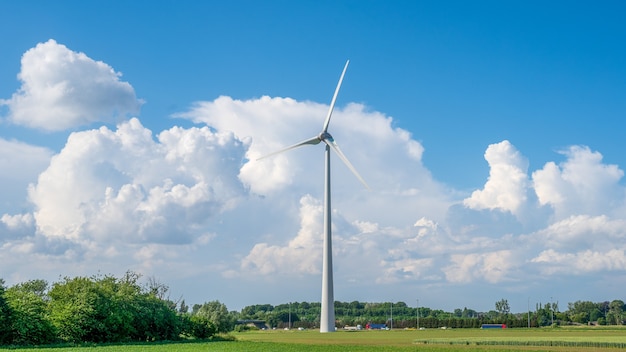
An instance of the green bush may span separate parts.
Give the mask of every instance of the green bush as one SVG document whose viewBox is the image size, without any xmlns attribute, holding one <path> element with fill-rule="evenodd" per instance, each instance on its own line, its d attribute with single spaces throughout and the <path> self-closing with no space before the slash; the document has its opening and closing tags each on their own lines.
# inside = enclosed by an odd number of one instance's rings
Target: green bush
<svg viewBox="0 0 626 352">
<path fill-rule="evenodd" d="M 37 295 L 37 294 L 19 285 L 11 288 L 6 291 L 6 296 L 8 304 L 12 311 L 11 328 L 11 343 L 21 345 L 33 345 L 53 343 L 56 339 L 56 332 L 54 327 L 47 316 L 47 303 L 42 296 Z"/>
<path fill-rule="evenodd" d="M 214 336 L 218 331 L 216 325 L 207 317 L 198 315 L 194 315 L 190 317 L 190 328 L 189 332 L 191 336 L 200 339 L 205 339 Z"/>
</svg>

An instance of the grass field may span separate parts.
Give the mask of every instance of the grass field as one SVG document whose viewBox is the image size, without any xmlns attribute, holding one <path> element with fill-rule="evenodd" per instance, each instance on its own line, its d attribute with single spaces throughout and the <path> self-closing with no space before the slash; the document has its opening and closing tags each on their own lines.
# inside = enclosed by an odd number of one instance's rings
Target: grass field
<svg viewBox="0 0 626 352">
<path fill-rule="evenodd" d="M 442 330 L 436 329 L 424 330 L 360 331 L 341 331 L 329 334 L 321 334 L 317 331 L 280 330 L 268 331 L 256 331 L 230 334 L 236 341 L 194 342 L 68 347 L 22 348 L 11 350 L 22 352 L 156 352 L 176 351 L 183 352 L 214 351 L 229 352 L 233 351 L 286 352 L 304 351 L 308 352 L 371 351 L 414 351 L 435 352 L 480 351 L 500 352 L 507 351 L 577 351 L 590 352 L 626 349 L 626 329 L 616 328 L 549 328 L 545 329 L 458 329 Z"/>
<path fill-rule="evenodd" d="M 295 345 L 300 344 L 310 345 L 353 346 L 367 346 L 371 348 L 377 346 L 384 347 L 379 350 L 462 351 L 472 350 L 505 351 L 518 351 L 522 350 L 547 351 L 561 350 L 568 351 L 590 351 L 620 348 L 626 348 L 626 329 L 618 328 L 548 328 L 540 329 L 451 329 L 373 331 L 362 331 L 340 332 L 333 334 L 321 334 L 316 331 L 280 331 L 243 333 L 236 335 L 239 341 L 270 342 L 277 342 Z"/>
</svg>

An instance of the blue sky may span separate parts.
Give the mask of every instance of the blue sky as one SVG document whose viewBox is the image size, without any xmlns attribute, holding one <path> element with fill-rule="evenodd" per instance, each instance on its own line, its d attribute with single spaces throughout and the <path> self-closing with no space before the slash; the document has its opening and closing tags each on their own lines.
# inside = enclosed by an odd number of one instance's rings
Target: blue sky
<svg viewBox="0 0 626 352">
<path fill-rule="evenodd" d="M 88 2 L 0 1 L 0 183 L 0 244 L 1 276 L 10 283 L 36 278 L 57 279 L 59 275 L 120 274 L 129 269 L 158 278 L 172 287 L 172 295 L 194 303 L 218 299 L 234 310 L 249 304 L 320 300 L 322 147 L 295 151 L 258 163 L 256 157 L 317 134 L 346 59 L 350 61 L 330 128 L 341 148 L 373 189 L 365 191 L 344 166 L 334 160 L 335 298 L 346 301 L 404 301 L 447 310 L 462 307 L 488 311 L 498 299 L 508 298 L 513 311 L 524 311 L 528 300 L 546 302 L 552 296 L 562 301 L 619 299 L 626 269 L 626 185 L 623 179 L 626 98 L 626 28 L 621 17 L 626 9 L 622 2 L 448 1 L 442 2 L 324 1 L 216 2 L 132 1 Z"/>
</svg>

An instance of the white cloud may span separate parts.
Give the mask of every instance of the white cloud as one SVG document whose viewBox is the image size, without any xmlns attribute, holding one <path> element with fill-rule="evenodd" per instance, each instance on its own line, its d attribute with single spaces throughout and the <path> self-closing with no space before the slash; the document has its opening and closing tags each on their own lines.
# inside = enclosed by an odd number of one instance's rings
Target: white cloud
<svg viewBox="0 0 626 352">
<path fill-rule="evenodd" d="M 323 208 L 319 201 L 308 195 L 300 199 L 300 229 L 295 237 L 283 246 L 264 243 L 257 243 L 242 261 L 241 268 L 245 273 L 256 273 L 264 275 L 272 275 L 276 273 L 289 274 L 315 274 L 321 272 L 320 266 L 323 240 L 321 219 L 323 218 Z"/>
<path fill-rule="evenodd" d="M 547 227 L 528 236 L 524 236 L 522 240 L 538 250 L 536 256 L 530 258 L 530 262 L 536 264 L 541 272 L 549 275 L 556 274 L 576 275 L 604 271 L 621 271 L 626 269 L 626 262 L 624 252 L 626 248 L 626 219 L 611 219 L 605 215 L 596 216 L 584 215 L 575 215 L 554 223 Z"/>
<path fill-rule="evenodd" d="M 454 283 L 469 283 L 477 280 L 495 283 L 511 280 L 509 273 L 513 266 L 512 253 L 510 250 L 502 250 L 494 252 L 463 254 L 455 254 L 451 256 L 449 265 L 443 268 L 447 280 Z"/>
<path fill-rule="evenodd" d="M 577 275 L 603 271 L 616 271 L 621 272 L 626 270 L 626 249 L 622 248 L 609 250 L 605 252 L 586 250 L 572 253 L 560 252 L 550 249 L 541 252 L 539 256 L 533 258 L 532 262 L 540 264 L 545 264 L 542 271 L 545 274 L 549 275 L 562 274 Z"/>
<path fill-rule="evenodd" d="M 160 133 L 156 142 L 151 133 L 136 118 L 119 125 L 115 132 L 106 128 L 73 133 L 62 151 L 53 157 L 49 166 L 30 189 L 30 198 L 36 209 L 34 214 L 38 231 L 45 236 L 63 238 L 74 241 L 120 239 L 129 242 L 185 243 L 203 234 L 202 226 L 211 217 L 231 207 L 246 192 L 236 178 L 247 146 L 229 133 L 214 133 L 208 127 L 184 129 L 175 127 Z"/>
<path fill-rule="evenodd" d="M 32 214 L 27 213 L 25 214 L 21 214 L 13 215 L 5 214 L 0 217 L 0 244 L 3 242 L 2 239 L 10 239 L 23 238 L 28 236 L 32 236 L 35 232 L 34 220 Z"/>
<path fill-rule="evenodd" d="M 31 214 L 20 214 L 12 216 L 7 214 L 5 214 L 0 218 L 0 222 L 4 224 L 10 229 L 17 229 L 25 227 L 32 227 L 33 223 L 33 218 Z"/>
<path fill-rule="evenodd" d="M 516 214 L 520 208 L 527 200 L 527 196 L 528 178 L 527 174 L 528 162 L 514 146 L 510 142 L 505 140 L 499 143 L 489 145 L 485 153 L 485 158 L 490 167 L 490 171 L 489 178 L 483 189 L 474 191 L 470 197 L 464 200 L 464 204 L 468 207 L 474 209 L 498 209 L 510 212 Z"/>
<path fill-rule="evenodd" d="M 626 239 L 626 219 L 611 219 L 604 215 L 597 216 L 583 215 L 575 215 L 551 224 L 547 227 L 531 235 L 533 240 L 540 242 L 542 246 L 553 249 L 570 250 L 593 248 L 605 250 L 613 248 Z"/>
<path fill-rule="evenodd" d="M 365 193 L 363 187 L 338 158 L 333 157 L 333 201 L 339 208 L 344 200 L 350 207 L 342 207 L 343 212 L 351 211 L 353 216 L 375 215 L 376 222 L 381 216 L 411 218 L 425 217 L 441 219 L 450 203 L 449 190 L 434 180 L 429 172 L 421 163 L 423 148 L 407 131 L 392 127 L 392 118 L 375 111 L 369 111 L 362 104 L 349 104 L 344 107 L 335 107 L 329 130 L 348 158 L 372 189 L 372 193 Z M 259 157 L 314 136 L 320 132 L 328 106 L 311 102 L 301 102 L 288 98 L 272 98 L 265 96 L 258 99 L 236 100 L 229 97 L 219 97 L 215 101 L 196 103 L 190 111 L 176 115 L 200 123 L 205 123 L 221 131 L 231 131 L 241 139 L 250 138 L 251 142 L 247 155 L 250 161 L 241 167 L 240 179 L 255 193 L 266 195 L 288 191 L 293 194 L 320 194 L 323 186 L 323 146 L 307 146 L 258 161 Z M 392 213 L 379 211 L 381 205 L 395 202 L 396 212 Z"/>
<path fill-rule="evenodd" d="M 535 171 L 532 175 L 534 188 L 540 203 L 553 207 L 557 221 L 572 215 L 586 214 L 590 215 L 613 214 L 617 211 L 621 211 L 624 216 L 623 210 L 626 197 L 625 188 L 618 183 L 625 173 L 616 165 L 610 165 L 602 164 L 602 155 L 598 152 L 593 152 L 587 147 L 573 146 L 561 153 L 567 157 L 566 161 L 558 165 L 553 162 L 546 163 L 543 169 Z"/>
<path fill-rule="evenodd" d="M 21 70 L 18 77 L 22 84 L 20 88 L 10 99 L 0 100 L 0 104 L 8 106 L 9 112 L 7 119 L 15 124 L 50 131 L 59 131 L 96 122 L 113 122 L 130 114 L 138 114 L 142 102 L 136 99 L 134 90 L 129 83 L 120 81 L 120 74 L 104 62 L 93 60 L 83 53 L 73 51 L 51 39 L 27 51 L 22 57 Z"/>
<path fill-rule="evenodd" d="M 550 235 L 550 212 L 554 210 L 535 196 L 536 179 L 530 182 L 527 159 L 508 141 L 492 144 L 486 150 L 485 157 L 490 167 L 490 175 L 482 190 L 475 191 L 459 205 L 454 205 L 454 194 L 436 183 L 420 162 L 424 149 L 405 131 L 391 128 L 391 119 L 357 104 L 336 108 L 330 130 L 340 144 L 346 143 L 344 150 L 374 190 L 370 193 L 358 192 L 349 173 L 340 173 L 333 200 L 334 243 L 336 276 L 350 282 L 367 282 L 368 278 L 361 274 L 357 263 L 377 263 L 368 267 L 368 277 L 375 282 L 388 284 L 414 281 L 462 283 L 482 282 L 491 284 L 515 283 L 550 265 L 533 260 L 541 251 L 556 247 L 557 237 Z M 199 103 L 190 112 L 180 115 L 252 139 L 248 155 L 252 159 L 307 138 L 316 132 L 327 107 L 322 105 L 279 98 L 264 97 L 256 100 L 241 101 L 222 96 L 215 101 Z M 320 150 L 284 153 L 264 162 L 252 161 L 243 166 L 240 177 L 254 192 L 267 195 L 267 201 L 278 207 L 276 200 L 302 193 L 321 194 L 321 167 L 311 165 L 310 158 L 321 161 Z M 296 243 L 313 238 L 312 222 L 305 223 L 301 207 L 299 231 L 269 237 L 270 241 L 257 243 L 244 259 L 242 269 L 254 271 L 262 275 L 319 273 L 320 253 L 304 251 Z M 572 240 L 577 237 L 569 236 L 571 254 L 584 249 L 588 243 Z M 616 182 L 620 179 L 608 177 L 603 180 L 612 182 L 617 195 L 624 191 Z M 311 247 L 320 248 L 321 228 L 316 235 L 318 242 L 311 242 Z M 577 154 L 569 154 L 565 166 L 576 162 Z M 617 225 L 612 237 L 622 242 Z M 598 170 L 615 170 L 601 165 L 596 159 Z M 305 255 L 317 261 L 302 260 Z"/>
<path fill-rule="evenodd" d="M 437 224 L 427 219 L 420 219 L 415 226 L 419 229 L 416 235 L 412 229 L 382 228 L 377 224 L 357 221 L 351 224 L 345 221 L 344 215 L 335 210 L 333 214 L 333 244 L 334 264 L 338 280 L 354 282 L 388 283 L 411 279 L 431 278 L 436 275 L 437 268 L 432 267 L 435 261 L 432 256 L 445 250 L 439 242 Z M 242 275 L 287 276 L 318 275 L 321 271 L 323 232 L 322 225 L 323 207 L 320 201 L 308 195 L 301 198 L 299 215 L 300 221 L 300 228 L 295 236 L 291 238 L 283 245 L 264 242 L 256 244 L 242 260 L 241 271 Z M 363 272 L 363 266 L 367 266 L 367 273 Z"/>
<path fill-rule="evenodd" d="M 334 263 L 338 277 L 351 282 L 397 282 L 408 278 L 441 277 L 440 271 L 434 266 L 433 251 L 445 251 L 446 236 L 438 232 L 436 221 L 443 220 L 451 201 L 450 191 L 435 181 L 420 162 L 424 149 L 406 130 L 392 128 L 392 119 L 357 103 L 335 108 L 329 131 L 360 173 L 372 187 L 370 193 L 364 189 L 338 158 L 333 158 L 333 243 Z M 311 208 L 312 200 L 322 198 L 323 180 L 323 148 L 319 146 L 299 148 L 258 162 L 256 158 L 313 136 L 319 132 L 328 107 L 317 103 L 296 101 L 292 99 L 264 97 L 245 101 L 220 96 L 216 101 L 198 103 L 188 112 L 177 116 L 208 124 L 219 130 L 233 131 L 239 137 L 252 139 L 247 155 L 251 161 L 242 166 L 240 178 L 255 193 L 264 194 L 265 203 L 277 209 L 277 213 L 291 214 L 288 208 L 283 208 L 285 200 L 303 194 L 311 194 L 301 200 L 299 217 L 300 227 L 296 231 L 271 233 L 265 240 L 255 244 L 242 260 L 241 273 L 251 272 L 270 277 L 281 275 L 315 275 L 321 271 L 321 207 Z M 417 225 L 420 229 L 417 237 L 410 225 L 423 218 Z M 368 266 L 367 274 L 363 274 L 363 264 Z M 434 229 L 426 229 L 430 224 Z"/>
</svg>

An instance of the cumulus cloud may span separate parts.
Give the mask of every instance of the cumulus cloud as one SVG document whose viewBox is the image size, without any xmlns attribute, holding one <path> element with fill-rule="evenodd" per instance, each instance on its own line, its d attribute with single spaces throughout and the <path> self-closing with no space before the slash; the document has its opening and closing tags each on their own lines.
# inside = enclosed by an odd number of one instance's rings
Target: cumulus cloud
<svg viewBox="0 0 626 352">
<path fill-rule="evenodd" d="M 436 182 L 420 162 L 425 149 L 404 130 L 391 128 L 391 119 L 356 103 L 335 109 L 330 131 L 340 144 L 346 143 L 345 152 L 372 187 L 372 193 L 358 193 L 358 184 L 347 171 L 336 176 L 343 185 L 333 195 L 334 244 L 336 275 L 350 282 L 368 281 L 359 272 L 357 263 L 378 263 L 367 271 L 372 282 L 389 283 L 417 280 L 436 282 L 467 283 L 477 281 L 489 283 L 518 282 L 523 269 L 535 268 L 541 272 L 546 263 L 538 260 L 542 251 L 562 249 L 566 254 L 587 250 L 590 244 L 570 237 L 560 244 L 550 229 L 555 223 L 556 201 L 548 202 L 544 190 L 547 184 L 538 170 L 529 178 L 528 161 L 508 140 L 492 144 L 484 151 L 491 173 L 483 187 L 455 203 L 454 198 L 458 194 L 447 190 Z M 264 195 L 273 206 L 280 207 L 275 200 L 301 193 L 321 196 L 322 167 L 310 165 L 321 158 L 320 151 L 291 151 L 262 162 L 254 161 L 257 157 L 307 138 L 316 133 L 327 107 L 320 104 L 268 97 L 243 101 L 221 96 L 214 101 L 197 103 L 190 111 L 179 116 L 214 126 L 218 130 L 232 131 L 241 138 L 250 137 L 251 143 L 247 155 L 250 161 L 241 168 L 240 178 L 253 192 Z M 321 220 L 316 223 L 310 218 L 316 211 L 300 203 L 300 230 L 277 235 L 254 245 L 242 261 L 241 269 L 264 275 L 287 274 L 317 274 L 320 268 Z M 565 175 L 570 166 L 584 161 L 602 180 L 578 180 L 593 185 L 611 183 L 615 202 L 623 190 L 618 183 L 622 171 L 602 164 L 600 159 L 586 158 L 575 147 L 561 166 Z M 606 212 L 601 203 L 595 201 L 593 208 L 596 213 Z M 562 196 L 572 197 L 577 192 L 565 189 Z M 596 223 L 609 223 L 610 219 L 597 218 Z M 565 249 L 564 243 L 572 243 L 571 248 Z M 620 238 L 618 228 L 613 238 Z M 306 246 L 298 246 L 303 241 L 308 241 Z M 302 260 L 306 256 L 315 260 Z"/>
<path fill-rule="evenodd" d="M 551 224 L 547 227 L 536 232 L 532 236 L 533 240 L 541 241 L 544 246 L 554 249 L 567 250 L 574 250 L 582 248 L 592 248 L 606 250 L 614 248 L 616 243 L 621 243 L 626 237 L 626 219 L 612 219 L 605 215 L 596 216 L 586 215 L 575 215 Z"/>
<path fill-rule="evenodd" d="M 236 177 L 247 146 L 228 132 L 213 133 L 208 127 L 184 129 L 177 127 L 162 131 L 154 141 L 151 131 L 142 126 L 138 119 L 134 119 L 121 123 L 115 131 L 105 128 L 73 133 L 60 153 L 53 157 L 48 167 L 29 190 L 30 199 L 35 207 L 34 215 L 38 232 L 47 237 L 54 237 L 77 241 L 91 240 L 104 241 L 115 238 L 130 242 L 186 243 L 203 234 L 202 225 L 209 218 L 231 207 L 246 192 Z"/>
<path fill-rule="evenodd" d="M 475 191 L 462 202 L 466 208 L 451 207 L 447 223 L 452 236 L 459 242 L 452 248 L 449 264 L 443 268 L 447 281 L 465 283 L 480 279 L 493 283 L 510 280 L 511 274 L 531 276 L 535 270 L 546 277 L 556 274 L 578 275 L 594 272 L 609 272 L 624 269 L 624 240 L 626 236 L 624 212 L 624 188 L 619 182 L 624 173 L 615 165 L 602 164 L 602 156 L 586 147 L 573 146 L 561 153 L 567 158 L 561 163 L 549 162 L 543 168 L 532 173 L 532 182 L 527 181 L 527 161 L 508 141 L 488 146 L 485 156 L 490 166 L 490 175 L 483 189 Z M 520 223 L 520 217 L 533 219 L 536 229 L 532 232 L 523 233 L 529 228 Z M 509 212 L 516 217 L 506 217 L 502 211 Z"/>
<path fill-rule="evenodd" d="M 417 221 L 414 228 L 401 229 L 392 227 L 381 227 L 377 224 L 358 221 L 349 223 L 341 212 L 334 210 L 333 215 L 333 244 L 334 266 L 339 269 L 339 279 L 352 282 L 379 283 L 388 283 L 411 279 L 433 279 L 437 274 L 437 268 L 432 267 L 435 260 L 432 256 L 445 252 L 436 223 L 424 218 Z M 286 275 L 315 275 L 321 272 L 323 234 L 322 222 L 323 218 L 323 207 L 320 201 L 309 195 L 300 198 L 300 226 L 298 232 L 284 244 L 257 243 L 241 261 L 241 272 L 267 276 Z M 368 267 L 367 274 L 362 269 L 364 265 Z"/>
<path fill-rule="evenodd" d="M 538 256 L 532 260 L 533 263 L 544 264 L 542 272 L 547 275 L 562 274 L 576 275 L 602 271 L 622 271 L 626 270 L 626 250 L 622 248 L 602 252 L 587 250 L 572 253 L 564 252 L 558 252 L 552 249 L 544 250 Z"/>
<path fill-rule="evenodd" d="M 378 112 L 368 110 L 363 104 L 349 104 L 345 107 L 337 106 L 334 111 L 329 130 L 348 158 L 375 193 L 364 195 L 365 190 L 359 182 L 338 159 L 333 159 L 334 202 L 350 202 L 350 208 L 342 211 L 353 211 L 354 215 L 359 214 L 384 215 L 376 209 L 392 200 L 397 204 L 397 212 L 384 214 L 390 217 L 407 217 L 415 219 L 424 215 L 436 219 L 441 219 L 450 203 L 449 190 L 434 180 L 430 173 L 420 161 L 425 148 L 406 131 L 392 126 L 392 118 Z M 314 136 L 320 132 L 329 106 L 311 102 L 301 102 L 288 98 L 273 98 L 265 96 L 257 99 L 238 100 L 222 96 L 211 102 L 198 102 L 189 111 L 176 116 L 200 123 L 205 123 L 221 131 L 231 131 L 241 139 L 250 138 L 251 144 L 246 155 L 249 161 L 241 167 L 240 178 L 254 193 L 268 195 L 287 191 L 298 194 L 318 194 L 322 191 L 323 159 L 323 148 L 319 146 L 307 146 L 258 161 L 257 158 Z M 353 201 L 356 196 L 361 200 L 357 204 Z"/>
<path fill-rule="evenodd" d="M 360 173 L 373 189 L 368 192 L 337 158 L 333 158 L 333 247 L 336 268 L 350 277 L 349 281 L 391 282 L 403 277 L 434 277 L 439 275 L 432 265 L 433 259 L 421 249 L 398 251 L 398 241 L 406 241 L 404 248 L 415 248 L 410 243 L 416 239 L 414 229 L 409 225 L 424 217 L 424 223 L 442 221 L 451 202 L 450 190 L 435 181 L 420 161 L 425 150 L 407 131 L 393 127 L 391 118 L 357 103 L 335 108 L 329 131 Z M 251 142 L 247 155 L 250 161 L 242 166 L 240 178 L 253 192 L 264 196 L 267 204 L 289 215 L 288 205 L 282 208 L 285 199 L 300 194 L 310 194 L 300 202 L 299 229 L 290 233 L 275 233 L 269 237 L 273 242 L 264 241 L 255 244 L 241 262 L 241 270 L 256 272 L 263 275 L 286 274 L 317 274 L 321 269 L 321 208 L 312 208 L 312 200 L 322 198 L 323 182 L 323 148 L 317 146 L 300 148 L 257 162 L 256 158 L 313 136 L 320 131 L 328 106 L 311 102 L 301 102 L 288 98 L 263 97 L 249 100 L 236 100 L 229 97 L 219 97 L 215 101 L 196 103 L 189 112 L 176 115 L 200 123 L 205 123 L 219 130 L 233 131 L 240 138 L 250 138 Z M 430 245 L 430 250 L 444 247 L 432 237 L 421 234 L 420 245 Z M 376 263 L 375 268 L 368 271 L 369 275 L 359 274 L 364 261 Z M 394 238 L 389 243 L 384 239 L 390 237 Z M 422 234 L 426 225 L 420 225 Z"/>
<path fill-rule="evenodd" d="M 443 268 L 447 280 L 454 283 L 468 283 L 477 280 L 495 283 L 511 280 L 509 274 L 514 262 L 512 256 L 511 250 L 501 250 L 499 251 L 482 253 L 460 254 L 455 254 L 451 256 L 449 265 Z"/>
<path fill-rule="evenodd" d="M 299 102 L 289 98 L 273 98 L 265 96 L 258 99 L 238 100 L 223 96 L 212 102 L 199 102 L 188 112 L 176 115 L 200 123 L 205 123 L 220 130 L 234 131 L 239 137 L 253 137 L 247 157 L 253 161 L 262 156 L 316 135 L 320 132 L 328 106 L 311 102 Z M 351 104 L 344 108 L 339 107 L 335 110 L 329 131 L 334 135 L 336 141 L 346 150 L 350 150 L 352 154 L 348 155 L 355 165 L 360 165 L 365 157 L 364 151 L 371 153 L 383 153 L 393 151 L 420 163 L 423 150 L 422 146 L 411 138 L 406 130 L 391 128 L 391 119 L 377 112 L 368 112 L 362 104 Z M 294 158 L 287 154 L 281 154 L 262 163 L 247 163 L 242 169 L 242 179 L 249 183 L 255 192 L 266 193 L 292 183 L 297 172 L 305 167 L 297 160 L 306 158 Z"/>
<path fill-rule="evenodd" d="M 514 146 L 510 142 L 506 140 L 496 144 L 489 145 L 484 156 L 489 165 L 490 169 L 489 177 L 483 189 L 474 191 L 470 197 L 464 200 L 464 204 L 468 207 L 474 209 L 498 209 L 510 212 L 516 214 L 520 208 L 527 200 L 526 194 L 528 185 L 528 178 L 527 174 L 528 162 Z"/>
<path fill-rule="evenodd" d="M 612 219 L 605 215 L 596 216 L 586 215 L 575 215 L 554 223 L 546 228 L 524 237 L 523 240 L 532 244 L 537 248 L 542 249 L 534 257 L 530 258 L 530 262 L 536 264 L 541 272 L 552 275 L 556 273 L 573 275 L 604 271 L 620 271 L 626 269 L 624 252 L 626 248 L 626 219 Z"/>
<path fill-rule="evenodd" d="M 541 169 L 533 172 L 532 178 L 535 191 L 541 204 L 548 205 L 553 208 L 557 220 L 573 215 L 586 214 L 590 215 L 615 214 L 615 210 L 623 211 L 626 193 L 624 187 L 618 183 L 625 173 L 616 165 L 607 165 L 602 163 L 602 155 L 598 152 L 592 152 L 587 146 L 573 146 L 561 153 L 568 159 L 558 165 L 554 162 L 549 162 Z"/>
<path fill-rule="evenodd" d="M 28 213 L 24 214 L 19 214 L 13 215 L 5 214 L 0 217 L 0 243 L 8 239 L 22 238 L 34 235 L 35 231 L 34 220 L 32 214 Z"/>
<path fill-rule="evenodd" d="M 138 114 L 142 102 L 136 96 L 133 88 L 129 83 L 120 81 L 121 74 L 105 63 L 91 59 L 86 54 L 73 51 L 51 39 L 27 51 L 22 57 L 21 70 L 18 77 L 22 84 L 9 100 L 0 100 L 0 104 L 8 107 L 9 112 L 7 118 L 11 123 L 48 131 L 57 131 L 86 125 L 96 122 L 113 122 L 130 114 Z"/>
</svg>

